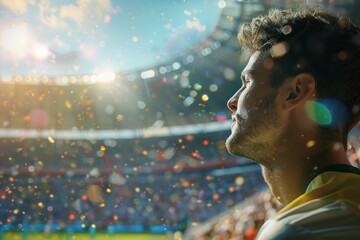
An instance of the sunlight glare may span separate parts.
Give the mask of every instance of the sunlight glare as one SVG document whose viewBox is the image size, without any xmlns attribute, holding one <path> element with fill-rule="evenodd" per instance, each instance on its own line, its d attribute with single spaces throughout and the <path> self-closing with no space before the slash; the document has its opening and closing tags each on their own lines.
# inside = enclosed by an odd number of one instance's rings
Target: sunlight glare
<svg viewBox="0 0 360 240">
<path fill-rule="evenodd" d="M 8 28 L 4 30 L 1 34 L 0 41 L 0 43 L 4 48 L 5 49 L 18 57 L 24 57 L 28 48 L 29 42 L 29 36 L 25 25 L 17 25 Z"/>
</svg>

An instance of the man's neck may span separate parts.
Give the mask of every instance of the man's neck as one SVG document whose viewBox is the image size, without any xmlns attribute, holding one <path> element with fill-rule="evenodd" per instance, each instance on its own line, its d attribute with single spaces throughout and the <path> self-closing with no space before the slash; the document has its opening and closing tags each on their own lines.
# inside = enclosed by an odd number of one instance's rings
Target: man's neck
<svg viewBox="0 0 360 240">
<path fill-rule="evenodd" d="M 286 205 L 305 192 L 305 190 L 310 181 L 319 169 L 323 168 L 330 165 L 341 164 L 349 164 L 346 153 L 343 147 L 340 143 L 334 143 L 328 147 L 324 147 L 319 144 L 315 148 L 315 145 L 309 148 L 311 144 L 305 145 L 303 149 L 299 148 L 300 145 L 288 146 L 284 152 L 280 152 L 274 157 L 275 159 L 272 165 L 268 166 L 263 166 L 263 175 L 274 195 L 283 205 Z"/>
</svg>

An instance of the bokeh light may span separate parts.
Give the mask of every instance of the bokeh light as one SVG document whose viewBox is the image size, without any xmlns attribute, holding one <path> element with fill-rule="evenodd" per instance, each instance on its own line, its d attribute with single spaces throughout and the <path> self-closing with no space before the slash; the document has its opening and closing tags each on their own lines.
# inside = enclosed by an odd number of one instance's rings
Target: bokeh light
<svg viewBox="0 0 360 240">
<path fill-rule="evenodd" d="M 30 43 L 30 39 L 27 28 L 26 24 L 20 24 L 22 25 L 17 25 L 11 26 L 2 31 L 0 37 L 0 45 L 5 49 L 10 52 L 13 56 L 21 58 L 25 57 Z"/>
<path fill-rule="evenodd" d="M 309 117 L 316 123 L 320 125 L 329 125 L 332 121 L 332 117 L 331 113 L 328 108 L 324 105 L 318 102 L 314 101 L 307 101 L 306 104 L 306 109 Z"/>
<path fill-rule="evenodd" d="M 316 123 L 322 126 L 326 126 L 332 128 L 346 125 L 349 117 L 349 112 L 345 104 L 337 100 L 333 99 L 320 99 L 315 101 L 307 101 L 305 105 L 307 113 L 310 119 Z"/>
<path fill-rule="evenodd" d="M 207 94 L 203 94 L 201 97 L 201 98 L 203 102 L 207 102 L 209 100 L 209 96 Z"/>
<path fill-rule="evenodd" d="M 285 42 L 279 42 L 271 47 L 269 51 L 271 56 L 274 58 L 279 58 L 284 56 L 288 53 L 289 49 L 289 47 L 287 43 Z"/>
<path fill-rule="evenodd" d="M 29 114 L 29 118 L 30 126 L 34 128 L 46 128 L 50 120 L 50 118 L 47 112 L 43 109 L 32 109 Z"/>
</svg>

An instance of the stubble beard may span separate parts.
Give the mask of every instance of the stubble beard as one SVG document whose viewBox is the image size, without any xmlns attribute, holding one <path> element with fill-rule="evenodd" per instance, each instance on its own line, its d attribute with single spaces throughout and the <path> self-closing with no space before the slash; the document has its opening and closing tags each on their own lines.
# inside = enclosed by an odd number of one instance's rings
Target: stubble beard
<svg viewBox="0 0 360 240">
<path fill-rule="evenodd" d="M 261 164 L 267 164 L 272 153 L 272 150 L 276 141 L 276 134 L 277 130 L 280 126 L 279 120 L 274 105 L 274 99 L 270 98 L 275 96 L 270 96 L 265 100 L 266 104 L 260 109 L 251 112 L 248 119 L 244 119 L 238 118 L 236 124 L 231 131 L 233 131 L 226 141 L 226 147 L 228 152 L 236 156 L 242 156 L 253 160 Z"/>
</svg>

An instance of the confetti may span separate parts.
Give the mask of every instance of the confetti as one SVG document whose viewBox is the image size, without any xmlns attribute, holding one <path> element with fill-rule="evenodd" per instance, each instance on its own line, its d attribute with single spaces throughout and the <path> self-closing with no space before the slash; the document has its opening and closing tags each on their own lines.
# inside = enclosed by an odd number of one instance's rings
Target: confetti
<svg viewBox="0 0 360 240">
<path fill-rule="evenodd" d="M 313 148 L 311 147 L 315 146 L 316 142 L 314 140 L 310 140 L 306 143 L 306 147 L 309 148 Z"/>
<path fill-rule="evenodd" d="M 50 136 L 49 135 L 48 140 L 50 143 L 55 143 L 55 140 Z"/>
</svg>

